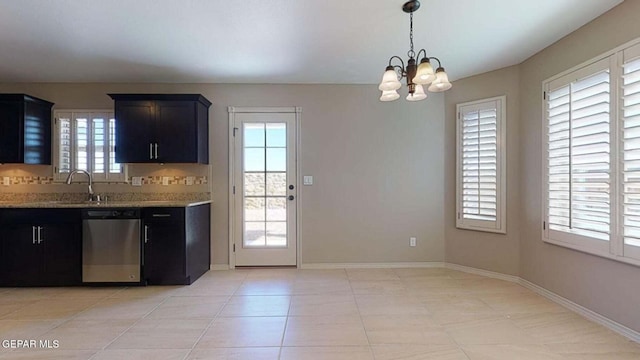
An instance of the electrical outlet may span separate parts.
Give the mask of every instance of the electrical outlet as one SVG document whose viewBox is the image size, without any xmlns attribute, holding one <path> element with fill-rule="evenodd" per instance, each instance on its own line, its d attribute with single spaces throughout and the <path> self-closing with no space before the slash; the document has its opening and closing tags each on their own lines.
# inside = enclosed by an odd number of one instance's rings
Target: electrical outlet
<svg viewBox="0 0 640 360">
<path fill-rule="evenodd" d="M 186 185 L 190 186 L 194 184 L 194 177 L 192 176 L 187 176 L 186 179 Z"/>
<path fill-rule="evenodd" d="M 166 177 L 162 177 L 162 185 L 165 186 L 169 185 L 169 179 L 171 178 L 164 176 Z"/>
<path fill-rule="evenodd" d="M 10 177 L 3 177 L 3 181 L 2 181 L 4 186 L 9 186 L 10 184 Z"/>
<path fill-rule="evenodd" d="M 410 245 L 411 247 L 415 247 L 416 245 L 416 237 L 410 237 Z"/>
<path fill-rule="evenodd" d="M 142 186 L 142 177 L 132 177 L 132 186 Z"/>
</svg>

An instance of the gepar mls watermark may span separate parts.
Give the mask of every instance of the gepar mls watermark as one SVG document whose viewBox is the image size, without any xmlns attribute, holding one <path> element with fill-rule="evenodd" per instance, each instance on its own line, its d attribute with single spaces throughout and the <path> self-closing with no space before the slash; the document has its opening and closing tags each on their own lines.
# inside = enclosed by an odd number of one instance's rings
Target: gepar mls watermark
<svg viewBox="0 0 640 360">
<path fill-rule="evenodd" d="M 46 339 L 42 340 L 28 339 L 6 339 L 2 340 L 1 347 L 7 349 L 57 349 L 61 346 L 59 340 L 54 340 Z"/>
</svg>

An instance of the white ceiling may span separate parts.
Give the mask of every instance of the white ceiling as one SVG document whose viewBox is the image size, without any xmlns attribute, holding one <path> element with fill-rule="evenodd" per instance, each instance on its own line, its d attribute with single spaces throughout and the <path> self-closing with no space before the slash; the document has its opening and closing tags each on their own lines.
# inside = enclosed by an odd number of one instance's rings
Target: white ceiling
<svg viewBox="0 0 640 360">
<path fill-rule="evenodd" d="M 323 83 L 368 84 L 378 83 L 390 56 L 397 55 L 407 58 L 409 18 L 401 9 L 404 0 L 86 0 L 0 0 L 0 82 L 188 82 L 211 83 Z M 519 63 L 618 4 L 621 0 L 423 0 L 421 9 L 414 14 L 415 49 L 425 48 L 429 55 L 440 58 L 451 79 L 457 79 Z"/>
</svg>

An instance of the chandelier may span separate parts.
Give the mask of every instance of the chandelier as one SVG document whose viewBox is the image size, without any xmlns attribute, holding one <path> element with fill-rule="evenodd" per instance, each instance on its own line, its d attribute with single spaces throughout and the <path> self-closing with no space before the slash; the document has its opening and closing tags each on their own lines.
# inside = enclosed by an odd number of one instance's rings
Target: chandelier
<svg viewBox="0 0 640 360">
<path fill-rule="evenodd" d="M 423 86 L 429 85 L 427 90 L 430 92 L 442 92 L 451 88 L 452 86 L 444 69 L 441 65 L 440 60 L 434 57 L 428 57 L 425 50 L 421 49 L 416 55 L 413 42 L 413 13 L 419 9 L 421 3 L 417 0 L 410 0 L 404 4 L 402 8 L 404 12 L 410 14 L 410 49 L 407 53 L 409 58 L 406 67 L 402 59 L 398 56 L 392 56 L 389 60 L 389 64 L 386 68 L 381 82 L 378 89 L 383 91 L 379 101 L 392 101 L 398 99 L 400 96 L 397 91 L 402 85 L 400 81 L 405 76 L 408 88 L 407 101 L 418 101 L 428 98 Z M 437 61 L 438 65 L 435 72 L 431 64 L 431 60 Z M 400 65 L 391 65 L 394 59 L 400 60 Z M 415 61 L 422 55 L 419 65 Z"/>
</svg>

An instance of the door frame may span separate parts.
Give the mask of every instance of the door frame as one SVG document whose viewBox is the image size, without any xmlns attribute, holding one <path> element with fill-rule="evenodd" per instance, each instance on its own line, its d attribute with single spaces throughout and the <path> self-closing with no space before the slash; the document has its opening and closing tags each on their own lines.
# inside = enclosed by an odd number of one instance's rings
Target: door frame
<svg viewBox="0 0 640 360">
<path fill-rule="evenodd" d="M 229 236 L 228 243 L 229 269 L 235 269 L 236 265 L 234 248 L 235 230 L 236 215 L 234 191 L 235 177 L 235 140 L 234 132 L 235 114 L 242 113 L 295 113 L 295 119 L 296 131 L 294 135 L 296 147 L 294 156 L 295 160 L 296 183 L 295 185 L 298 190 L 296 193 L 297 202 L 296 209 L 296 267 L 301 268 L 301 230 L 302 226 L 301 221 L 301 202 L 302 196 L 301 185 L 302 181 L 300 161 L 301 137 L 301 119 L 302 107 L 240 107 L 228 106 L 228 131 L 229 157 L 228 168 L 229 172 L 228 187 L 228 193 L 229 197 L 228 202 L 229 219 L 228 226 Z"/>
</svg>

